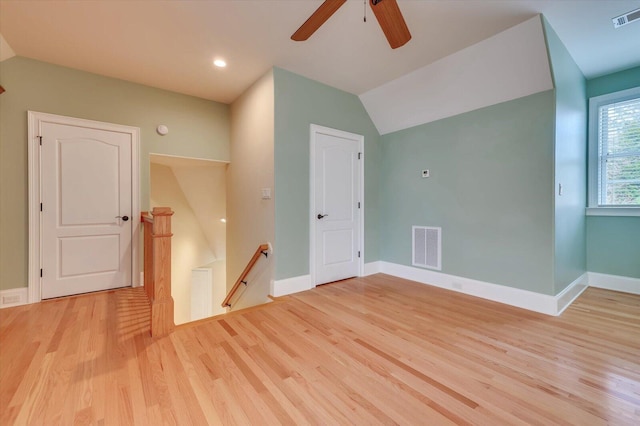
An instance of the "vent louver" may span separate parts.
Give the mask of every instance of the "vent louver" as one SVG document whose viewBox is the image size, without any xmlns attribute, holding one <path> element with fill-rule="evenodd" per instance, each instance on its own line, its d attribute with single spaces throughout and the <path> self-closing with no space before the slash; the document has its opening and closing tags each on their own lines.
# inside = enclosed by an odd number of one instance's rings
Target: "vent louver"
<svg viewBox="0 0 640 426">
<path fill-rule="evenodd" d="M 620 16 L 616 17 L 612 19 L 614 28 L 618 28 L 628 24 L 635 21 L 640 20 L 640 9 L 635 9 L 637 10 L 632 11 Z"/>
<path fill-rule="evenodd" d="M 412 265 L 432 269 L 441 270 L 441 227 L 412 226 Z"/>
</svg>

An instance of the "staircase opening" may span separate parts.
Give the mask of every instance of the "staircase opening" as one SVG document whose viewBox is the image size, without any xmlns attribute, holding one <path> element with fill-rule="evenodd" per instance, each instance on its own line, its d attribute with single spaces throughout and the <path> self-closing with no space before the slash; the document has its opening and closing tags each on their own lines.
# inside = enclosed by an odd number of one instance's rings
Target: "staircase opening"
<svg viewBox="0 0 640 426">
<path fill-rule="evenodd" d="M 150 207 L 161 206 L 171 206 L 174 212 L 172 220 L 172 255 L 171 266 L 172 294 L 174 301 L 174 319 L 176 325 L 227 312 L 220 306 L 226 294 L 226 174 L 228 163 L 216 161 L 150 154 Z"/>
</svg>

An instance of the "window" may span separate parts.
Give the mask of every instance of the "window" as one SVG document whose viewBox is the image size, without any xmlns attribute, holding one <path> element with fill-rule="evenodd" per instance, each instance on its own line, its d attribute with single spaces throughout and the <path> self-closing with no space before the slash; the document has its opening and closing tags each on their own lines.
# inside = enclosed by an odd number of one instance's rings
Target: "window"
<svg viewBox="0 0 640 426">
<path fill-rule="evenodd" d="M 596 97 L 590 99 L 589 164 L 589 207 L 593 208 L 602 207 L 640 208 L 640 87 L 624 91 Z"/>
</svg>

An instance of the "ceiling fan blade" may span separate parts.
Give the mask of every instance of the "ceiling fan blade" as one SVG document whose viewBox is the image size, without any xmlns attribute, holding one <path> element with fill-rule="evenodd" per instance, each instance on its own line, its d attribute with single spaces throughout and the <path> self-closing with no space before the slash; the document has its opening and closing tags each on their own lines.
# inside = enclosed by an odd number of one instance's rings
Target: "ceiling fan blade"
<svg viewBox="0 0 640 426">
<path fill-rule="evenodd" d="M 392 49 L 395 49 L 404 45 L 411 39 L 411 35 L 398 5 L 396 0 L 370 0 L 370 5 Z"/>
<path fill-rule="evenodd" d="M 302 41 L 306 40 L 321 26 L 347 1 L 345 0 L 325 0 L 320 6 L 307 20 L 291 37 L 292 40 L 297 41 Z"/>
</svg>

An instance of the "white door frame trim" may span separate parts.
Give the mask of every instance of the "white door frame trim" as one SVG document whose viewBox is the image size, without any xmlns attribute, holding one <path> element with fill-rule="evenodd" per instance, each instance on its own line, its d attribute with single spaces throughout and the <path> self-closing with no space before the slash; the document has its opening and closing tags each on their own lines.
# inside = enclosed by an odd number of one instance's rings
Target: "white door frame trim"
<svg viewBox="0 0 640 426">
<path fill-rule="evenodd" d="M 41 158 L 39 138 L 42 123 L 49 123 L 78 126 L 130 134 L 132 140 L 131 171 L 131 192 L 132 248 L 131 252 L 132 256 L 132 286 L 137 287 L 139 283 L 139 237 L 140 217 L 139 194 L 139 162 L 140 128 L 96 121 L 31 111 L 28 111 L 28 152 L 29 248 L 28 271 L 28 303 L 36 303 L 41 301 L 41 279 L 40 275 L 41 261 L 41 217 L 40 213 L 41 187 Z"/>
<path fill-rule="evenodd" d="M 359 169 L 359 182 L 358 195 L 361 205 L 358 218 L 359 225 L 359 245 L 360 257 L 358 260 L 358 277 L 364 276 L 364 259 L 365 255 L 364 246 L 364 212 L 365 208 L 364 191 L 364 136 L 314 124 L 310 124 L 310 173 L 309 177 L 310 185 L 310 235 L 309 258 L 310 284 L 310 288 L 316 287 L 316 270 L 315 259 L 316 251 L 315 246 L 316 242 L 315 233 L 316 229 L 315 182 L 315 156 L 316 134 L 323 134 L 358 141 L 358 149 L 361 154 L 361 163 Z"/>
</svg>

